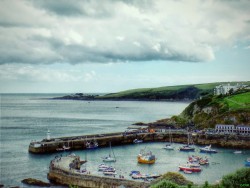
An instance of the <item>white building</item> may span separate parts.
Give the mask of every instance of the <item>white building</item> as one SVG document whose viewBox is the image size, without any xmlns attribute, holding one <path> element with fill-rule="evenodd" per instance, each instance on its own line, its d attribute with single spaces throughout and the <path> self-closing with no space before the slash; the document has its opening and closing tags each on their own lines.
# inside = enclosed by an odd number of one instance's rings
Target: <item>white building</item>
<svg viewBox="0 0 250 188">
<path fill-rule="evenodd" d="M 237 133 L 244 134 L 250 134 L 250 126 L 244 125 L 239 125 L 236 127 Z"/>
<path fill-rule="evenodd" d="M 241 84 L 237 83 L 236 85 L 230 85 L 230 83 L 228 83 L 228 84 L 216 86 L 214 90 L 214 95 L 218 95 L 222 94 L 223 95 L 228 94 L 231 89 L 233 90 L 233 92 L 237 91 L 237 90 L 248 86 L 246 85 Z"/>
<path fill-rule="evenodd" d="M 215 131 L 218 133 L 232 133 L 237 132 L 235 130 L 235 126 L 233 125 L 229 125 L 217 124 L 215 127 Z"/>
<path fill-rule="evenodd" d="M 248 125 L 240 125 L 234 126 L 236 125 L 231 125 L 217 124 L 215 127 L 215 131 L 218 133 L 225 133 L 229 134 L 231 133 L 246 134 L 250 134 L 250 126 Z"/>
</svg>

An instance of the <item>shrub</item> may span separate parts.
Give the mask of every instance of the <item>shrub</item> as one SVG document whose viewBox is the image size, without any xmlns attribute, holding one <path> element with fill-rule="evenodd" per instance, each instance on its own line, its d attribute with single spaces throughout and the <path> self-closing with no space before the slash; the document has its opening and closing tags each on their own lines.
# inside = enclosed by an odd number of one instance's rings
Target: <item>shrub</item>
<svg viewBox="0 0 250 188">
<path fill-rule="evenodd" d="M 226 188 L 230 188 L 241 187 L 241 185 L 250 185 L 250 169 L 248 168 L 245 168 L 238 170 L 234 173 L 229 174 L 223 177 L 222 180 L 221 185 Z"/>
</svg>

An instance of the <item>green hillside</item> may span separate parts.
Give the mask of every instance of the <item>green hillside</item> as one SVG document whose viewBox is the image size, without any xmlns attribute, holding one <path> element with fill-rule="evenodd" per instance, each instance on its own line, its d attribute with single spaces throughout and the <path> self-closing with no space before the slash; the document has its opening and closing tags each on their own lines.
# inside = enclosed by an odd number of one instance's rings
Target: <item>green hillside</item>
<svg viewBox="0 0 250 188">
<path fill-rule="evenodd" d="M 214 83 L 198 84 L 190 85 L 170 86 L 154 88 L 145 88 L 128 90 L 116 93 L 112 93 L 97 97 L 99 99 L 103 99 L 128 100 L 177 100 L 181 100 L 186 99 L 191 100 L 199 98 L 200 96 L 204 96 L 213 93 L 213 89 L 217 86 L 221 84 L 227 84 L 228 82 L 217 82 L 219 83 Z M 240 82 L 246 84 L 246 85 L 250 85 L 250 84 L 249 80 L 248 82 Z M 239 82 L 229 82 L 234 85 Z"/>
<path fill-rule="evenodd" d="M 214 127 L 215 124 L 249 124 L 250 122 L 250 90 L 242 90 L 230 95 L 218 96 L 212 96 L 214 95 L 207 96 L 202 99 L 193 102 L 182 112 L 180 116 L 173 117 L 176 119 L 183 122 L 193 122 L 196 126 L 201 128 L 208 127 Z"/>
</svg>

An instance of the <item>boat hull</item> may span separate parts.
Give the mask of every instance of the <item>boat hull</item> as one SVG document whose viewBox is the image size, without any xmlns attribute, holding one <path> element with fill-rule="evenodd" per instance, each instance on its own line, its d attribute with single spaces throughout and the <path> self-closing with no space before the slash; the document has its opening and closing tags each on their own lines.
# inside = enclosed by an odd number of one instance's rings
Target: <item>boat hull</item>
<svg viewBox="0 0 250 188">
<path fill-rule="evenodd" d="M 180 171 L 186 171 L 197 172 L 201 172 L 201 168 L 189 167 L 187 167 L 179 166 Z"/>
<path fill-rule="evenodd" d="M 215 150 L 208 150 L 200 149 L 200 153 L 217 153 L 217 151 Z"/>
<path fill-rule="evenodd" d="M 149 160 L 147 160 L 141 157 L 136 158 L 138 159 L 138 163 L 147 164 L 154 164 L 155 163 L 155 159 Z"/>
<path fill-rule="evenodd" d="M 194 152 L 196 150 L 193 148 L 180 148 L 180 151 L 187 152 Z"/>
</svg>

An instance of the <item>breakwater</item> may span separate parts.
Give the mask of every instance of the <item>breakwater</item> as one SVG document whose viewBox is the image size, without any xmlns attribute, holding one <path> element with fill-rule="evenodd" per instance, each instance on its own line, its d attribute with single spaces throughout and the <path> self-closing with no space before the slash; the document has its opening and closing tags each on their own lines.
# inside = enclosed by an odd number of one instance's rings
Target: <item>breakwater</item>
<svg viewBox="0 0 250 188">
<path fill-rule="evenodd" d="M 87 149 L 86 143 L 94 140 L 98 143 L 98 147 L 108 147 L 110 142 L 114 145 L 121 145 L 132 144 L 135 139 L 143 140 L 143 142 L 169 142 L 169 133 L 164 131 L 163 132 L 145 133 L 127 133 L 119 132 L 117 133 L 88 135 L 68 137 L 54 138 L 49 140 L 45 139 L 41 141 L 37 142 L 31 142 L 29 146 L 29 152 L 41 154 L 42 153 L 51 153 L 61 151 L 64 147 L 68 147 L 68 150 L 80 150 Z M 194 144 L 203 145 L 207 145 L 211 144 L 215 146 L 222 147 L 233 148 L 250 149 L 250 135 L 220 135 L 212 134 L 214 135 L 202 134 L 192 134 L 192 139 Z M 173 142 L 178 143 L 187 143 L 187 133 L 180 131 L 172 131 Z"/>
<path fill-rule="evenodd" d="M 108 177 L 93 175 L 90 174 L 90 172 L 81 173 L 79 165 L 71 165 L 74 164 L 80 164 L 80 158 L 77 156 L 73 155 L 69 155 L 69 156 L 59 158 L 55 158 L 52 162 L 51 160 L 49 173 L 47 174 L 47 178 L 52 182 L 57 184 L 66 185 L 72 187 L 79 187 L 100 188 L 121 187 L 140 188 L 144 188 L 149 187 L 150 184 L 147 182 L 142 182 L 125 179 L 118 176 L 114 177 Z"/>
</svg>

